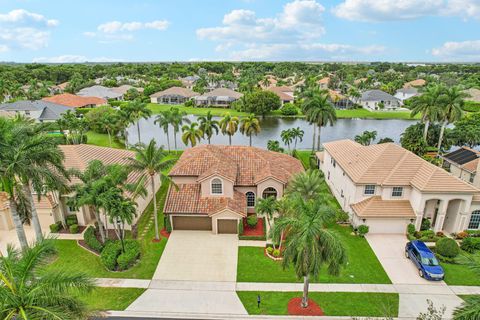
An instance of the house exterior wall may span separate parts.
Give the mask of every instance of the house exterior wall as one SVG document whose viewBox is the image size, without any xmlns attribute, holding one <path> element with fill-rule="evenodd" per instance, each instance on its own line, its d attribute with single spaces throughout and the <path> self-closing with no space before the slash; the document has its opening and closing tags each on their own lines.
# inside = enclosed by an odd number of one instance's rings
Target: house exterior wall
<svg viewBox="0 0 480 320">
<path fill-rule="evenodd" d="M 237 225 L 242 217 L 235 213 L 230 210 L 226 209 L 212 216 L 212 232 L 215 234 L 219 233 L 218 232 L 218 225 L 217 221 L 222 219 L 233 220 L 237 220 Z"/>
<path fill-rule="evenodd" d="M 394 101 L 386 100 L 388 101 L 383 101 L 384 105 L 383 109 L 380 108 L 379 105 L 382 101 L 379 100 L 375 101 L 366 101 L 360 100 L 359 104 L 364 108 L 373 111 L 377 110 L 386 111 L 395 110 L 400 107 L 400 105 L 398 101 Z"/>
<path fill-rule="evenodd" d="M 197 177 L 193 176 L 181 176 L 183 177 L 176 176 L 172 176 L 171 178 L 174 183 L 177 184 L 195 184 L 197 181 Z"/>
<path fill-rule="evenodd" d="M 235 187 L 236 190 L 240 192 L 245 194 L 248 192 L 253 192 L 255 195 L 255 201 L 257 204 L 258 199 L 262 196 L 258 194 L 258 191 L 256 186 L 250 186 L 248 187 L 244 186 L 242 187 Z M 247 207 L 247 212 L 248 214 L 255 213 L 255 208 L 253 207 Z"/>
<path fill-rule="evenodd" d="M 233 189 L 234 187 L 232 182 L 220 176 L 216 176 L 214 175 L 202 181 L 201 182 L 201 197 L 228 197 L 233 198 Z M 222 194 L 212 194 L 211 189 L 211 184 L 213 179 L 220 179 L 222 182 Z"/>
<path fill-rule="evenodd" d="M 475 187 L 480 188 L 480 175 L 475 174 L 463 169 L 455 164 L 451 163 L 450 166 L 450 173 L 464 181 L 470 183 L 475 186 Z M 477 172 L 479 172 L 478 168 L 477 167 Z"/>
<path fill-rule="evenodd" d="M 279 199 L 283 196 L 284 192 L 284 185 L 280 182 L 274 179 L 269 178 L 261 182 L 257 185 L 257 193 L 256 191 L 257 198 L 261 198 L 264 190 L 268 188 L 269 187 L 274 187 L 277 192 L 277 199 Z"/>
</svg>

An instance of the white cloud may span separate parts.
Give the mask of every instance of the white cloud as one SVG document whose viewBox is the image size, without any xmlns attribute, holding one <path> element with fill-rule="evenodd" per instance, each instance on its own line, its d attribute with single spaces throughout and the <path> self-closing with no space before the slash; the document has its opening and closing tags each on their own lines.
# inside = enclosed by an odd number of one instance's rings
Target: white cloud
<svg viewBox="0 0 480 320">
<path fill-rule="evenodd" d="M 99 57 L 89 58 L 85 56 L 81 55 L 59 55 L 61 56 L 49 57 L 40 57 L 34 58 L 32 62 L 41 63 L 74 63 L 97 62 L 115 62 L 122 61 L 119 59 L 110 58 L 104 57 Z"/>
<path fill-rule="evenodd" d="M 42 15 L 37 13 L 33 13 L 23 9 L 16 9 L 4 14 L 0 12 L 0 47 L 4 48 L 2 51 L 5 51 L 5 48 L 11 49 L 21 49 L 36 50 L 47 46 L 50 38 L 50 29 L 57 26 L 59 24 L 58 20 L 53 19 L 49 19 Z"/>
<path fill-rule="evenodd" d="M 102 24 L 97 27 L 97 30 L 104 33 L 130 32 L 144 29 L 165 30 L 169 26 L 169 22 L 165 20 L 155 20 L 157 21 L 145 22 L 146 23 L 140 22 L 127 22 L 123 23 L 118 21 L 112 21 Z"/>
<path fill-rule="evenodd" d="M 380 54 L 384 51 L 383 47 L 375 46 L 357 47 L 346 44 L 324 44 L 319 41 L 325 33 L 322 18 L 325 8 L 315 0 L 295 0 L 286 4 L 281 12 L 274 16 L 264 18 L 258 17 L 254 11 L 241 9 L 234 10 L 226 14 L 223 18 L 221 26 L 197 29 L 197 38 L 217 42 L 215 51 L 226 55 L 225 59 L 238 60 L 317 60 L 342 59 L 351 59 L 352 55 L 361 55 Z"/>
<path fill-rule="evenodd" d="M 345 0 L 331 10 L 338 17 L 353 21 L 376 22 L 398 20 L 405 20 L 414 19 L 426 16 L 458 16 L 464 18 L 478 18 L 480 15 L 480 1 L 476 0 Z"/>
<path fill-rule="evenodd" d="M 441 47 L 432 49 L 431 54 L 443 60 L 460 61 L 476 61 L 480 60 L 480 40 L 471 40 L 473 41 L 452 42 L 448 42 L 444 43 Z"/>
</svg>

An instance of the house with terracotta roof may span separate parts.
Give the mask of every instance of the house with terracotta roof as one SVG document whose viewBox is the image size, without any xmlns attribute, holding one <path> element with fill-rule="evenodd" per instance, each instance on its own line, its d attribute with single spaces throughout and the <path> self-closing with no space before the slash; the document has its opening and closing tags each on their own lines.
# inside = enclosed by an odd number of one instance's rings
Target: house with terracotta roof
<svg viewBox="0 0 480 320">
<path fill-rule="evenodd" d="M 85 226 L 94 223 L 95 217 L 94 213 L 88 206 L 84 206 L 77 208 L 68 206 L 68 200 L 74 194 L 60 194 L 56 192 L 50 192 L 45 196 L 41 196 L 39 201 L 35 195 L 35 204 L 43 230 L 48 230 L 48 226 L 58 221 L 63 221 L 66 216 L 71 215 L 76 215 L 79 226 Z M 115 164 L 128 165 L 128 157 L 135 157 L 135 153 L 132 151 L 82 144 L 78 145 L 61 145 L 60 147 L 65 156 L 64 165 L 66 169 L 73 169 L 81 171 L 85 170 L 90 162 L 94 160 L 100 160 L 106 165 Z M 8 201 L 3 201 L 0 192 L 0 230 L 11 230 L 13 226 L 8 208 Z M 135 198 L 137 215 L 133 224 L 134 226 L 153 197 L 149 182 L 145 181 L 145 187 L 148 192 L 146 198 L 139 197 Z M 128 176 L 127 183 L 135 183 L 141 175 L 141 173 L 132 171 Z M 72 177 L 70 183 L 72 186 L 81 182 L 78 178 Z M 158 191 L 160 184 L 160 178 L 156 177 L 156 186 Z M 103 221 L 108 227 L 113 228 L 110 224 Z M 132 195 L 126 191 L 125 196 Z M 131 229 L 131 224 L 125 227 Z"/>
<path fill-rule="evenodd" d="M 67 93 L 55 95 L 54 96 L 46 97 L 41 100 L 74 108 L 91 108 L 107 104 L 107 100 L 103 98 L 93 97 L 88 97 L 78 96 L 73 94 Z"/>
<path fill-rule="evenodd" d="M 328 86 L 330 82 L 330 77 L 325 77 L 317 81 L 317 85 L 318 84 L 320 89 L 328 89 Z"/>
<path fill-rule="evenodd" d="M 283 86 L 275 87 L 277 86 L 272 86 L 265 89 L 274 93 L 280 98 L 282 105 L 282 106 L 287 103 L 293 103 L 294 101 L 294 89 L 288 86 Z"/>
<path fill-rule="evenodd" d="M 282 197 L 287 184 L 294 175 L 304 170 L 300 161 L 288 155 L 253 147 L 243 146 L 199 145 L 185 151 L 172 169 L 169 174 L 175 186 L 170 186 L 165 204 L 164 210 L 174 230 L 206 230 L 215 233 L 237 233 L 240 219 L 256 212 L 254 208 L 258 198 L 264 198 L 272 196 L 278 198 Z"/>
<path fill-rule="evenodd" d="M 426 85 L 426 80 L 422 79 L 418 79 L 414 80 L 407 82 L 404 84 L 404 88 L 418 87 L 422 87 Z"/>
<path fill-rule="evenodd" d="M 205 93 L 201 95 L 194 97 L 194 102 L 196 106 L 203 107 L 217 107 L 228 108 L 235 101 L 241 98 L 243 94 L 227 88 L 218 88 L 211 91 Z"/>
<path fill-rule="evenodd" d="M 480 229 L 480 190 L 468 183 L 395 144 L 391 143 L 363 146 L 351 140 L 340 140 L 324 144 L 324 151 L 317 153 L 319 167 L 325 175 L 325 180 L 344 211 L 348 212 L 352 223 L 356 227 L 363 224 L 368 225 L 371 233 L 392 233 L 405 234 L 407 225 L 413 223 L 418 231 L 424 218 L 430 220 L 434 232 L 454 233 L 468 229 Z"/>
<path fill-rule="evenodd" d="M 165 90 L 150 95 L 151 103 L 170 104 L 174 105 L 178 104 L 182 104 L 194 97 L 199 95 L 199 93 L 193 91 L 187 88 L 179 87 L 172 87 Z"/>
<path fill-rule="evenodd" d="M 461 179 L 474 185 L 475 187 L 480 188 L 480 175 L 476 174 L 480 172 L 480 151 L 475 150 L 468 147 L 464 146 L 447 154 L 441 157 L 444 159 L 443 166 L 446 170 L 450 172 L 455 176 Z"/>
</svg>

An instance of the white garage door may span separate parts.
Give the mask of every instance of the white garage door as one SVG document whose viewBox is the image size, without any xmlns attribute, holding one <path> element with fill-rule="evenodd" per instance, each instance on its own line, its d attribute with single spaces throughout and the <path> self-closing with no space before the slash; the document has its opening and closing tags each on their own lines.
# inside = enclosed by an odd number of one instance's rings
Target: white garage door
<svg viewBox="0 0 480 320">
<path fill-rule="evenodd" d="M 366 223 L 369 227 L 369 233 L 383 234 L 405 234 L 407 226 L 410 222 L 409 219 L 375 219 L 369 218 L 371 219 L 367 219 Z"/>
</svg>

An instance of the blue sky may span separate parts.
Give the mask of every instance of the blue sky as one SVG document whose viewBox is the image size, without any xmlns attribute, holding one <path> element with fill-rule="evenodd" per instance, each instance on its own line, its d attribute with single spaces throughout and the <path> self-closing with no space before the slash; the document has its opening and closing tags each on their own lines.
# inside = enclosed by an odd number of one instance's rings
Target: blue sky
<svg viewBox="0 0 480 320">
<path fill-rule="evenodd" d="M 251 60 L 284 61 L 469 61 L 480 62 L 480 0 L 338 0 L 334 1 L 316 0 L 177 0 L 173 1 L 77 0 L 21 0 L 11 1 L 0 0 L 0 61 L 33 62 L 136 61 Z"/>
</svg>

